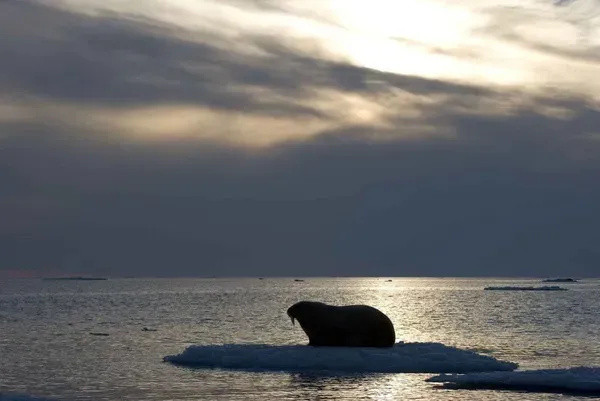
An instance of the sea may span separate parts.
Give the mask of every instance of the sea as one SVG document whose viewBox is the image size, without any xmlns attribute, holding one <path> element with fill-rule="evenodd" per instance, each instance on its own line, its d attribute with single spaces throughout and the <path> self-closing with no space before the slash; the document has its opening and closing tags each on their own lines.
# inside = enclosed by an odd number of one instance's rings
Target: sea
<svg viewBox="0 0 600 401">
<path fill-rule="evenodd" d="M 302 353 L 308 339 L 298 324 L 293 325 L 286 314 L 287 307 L 301 300 L 313 300 L 338 305 L 363 304 L 374 306 L 387 314 L 394 323 L 397 341 L 438 343 L 519 364 L 519 369 L 569 368 L 579 366 L 600 366 L 600 280 L 588 279 L 571 284 L 559 283 L 566 291 L 484 291 L 487 286 L 541 286 L 540 279 L 480 278 L 250 278 L 112 279 L 101 281 L 55 281 L 28 279 L 5 280 L 0 282 L 0 399 L 16 394 L 65 401 L 90 400 L 505 400 L 581 400 L 580 395 L 499 390 L 452 390 L 424 381 L 434 373 L 329 372 L 297 369 L 264 370 L 249 355 L 248 368 L 198 367 L 179 366 L 162 360 L 165 356 L 181 354 L 190 345 L 208 346 L 239 345 L 240 352 L 254 345 L 262 344 L 269 349 L 296 344 Z"/>
</svg>

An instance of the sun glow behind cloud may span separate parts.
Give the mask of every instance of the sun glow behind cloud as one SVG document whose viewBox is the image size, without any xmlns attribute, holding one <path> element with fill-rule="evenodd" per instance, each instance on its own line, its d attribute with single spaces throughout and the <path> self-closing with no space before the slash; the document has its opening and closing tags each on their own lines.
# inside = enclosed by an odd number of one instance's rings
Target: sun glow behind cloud
<svg viewBox="0 0 600 401">
<path fill-rule="evenodd" d="M 412 2 L 399 2 L 380 0 L 368 3 L 368 7 L 364 2 L 335 0 L 330 2 L 329 8 L 336 21 L 348 31 L 349 36 L 340 44 L 353 62 L 371 68 L 393 72 L 439 78 L 447 76 L 462 77 L 472 75 L 472 68 L 467 68 L 462 61 L 455 57 L 439 53 L 440 49 L 455 49 L 459 44 L 468 42 L 470 31 L 482 25 L 481 17 L 472 13 L 468 10 L 428 1 Z"/>
<path fill-rule="evenodd" d="M 160 27 L 160 34 L 183 38 L 191 43 L 207 41 L 226 52 L 249 56 L 247 63 L 252 68 L 250 56 L 274 57 L 267 46 L 257 46 L 249 38 L 264 38 L 294 53 L 326 62 L 343 62 L 366 69 L 486 88 L 493 91 L 509 88 L 535 97 L 550 90 L 599 100 L 600 86 L 600 58 L 592 51 L 597 44 L 599 5 L 593 1 L 576 1 L 558 7 L 551 2 L 534 1 L 454 2 L 439 0 L 401 1 L 374 0 L 367 2 L 356 0 L 283 1 L 272 3 L 233 1 L 149 0 L 143 3 L 120 0 L 56 0 L 45 4 L 90 16 L 112 16 L 149 23 Z M 81 106 L 79 111 L 91 121 L 106 121 L 100 125 L 121 131 L 127 136 L 154 140 L 192 137 L 217 139 L 222 142 L 262 147 L 288 140 L 306 139 L 323 131 L 345 126 L 367 124 L 374 127 L 390 127 L 389 110 L 404 110 L 403 127 L 420 126 L 422 98 L 407 103 L 407 93 L 394 88 L 386 88 L 380 93 L 347 93 L 341 89 L 305 88 L 303 98 L 295 98 L 259 84 L 238 86 L 232 90 L 258 98 L 318 109 L 320 115 L 298 117 L 246 115 L 244 110 L 223 111 L 184 102 L 117 109 L 103 106 Z M 206 72 L 192 62 L 181 66 L 183 72 L 200 76 Z M 47 107 L 74 108 L 78 105 L 60 103 Z M 418 133 L 438 130 L 442 136 L 442 127 L 430 127 Z M 135 79 L 159 80 L 163 77 L 144 77 L 142 73 Z M 228 85 L 225 75 L 219 85 Z M 438 101 L 434 96 L 425 101 Z"/>
<path fill-rule="evenodd" d="M 541 54 L 541 49 L 532 49 L 528 44 L 546 45 L 548 49 L 583 50 L 598 41 L 592 33 L 597 31 L 600 24 L 600 5 L 593 1 L 577 1 L 559 8 L 551 2 L 529 0 L 516 3 L 508 1 L 487 2 L 483 5 L 478 2 L 449 2 L 441 0 L 400 1 L 376 0 L 367 2 L 356 0 L 282 1 L 272 8 L 256 8 L 242 2 L 231 3 L 208 0 L 201 1 L 179 0 L 173 1 L 151 0 L 143 4 L 119 0 L 104 1 L 94 0 L 83 1 L 60 0 L 60 4 L 69 9 L 87 12 L 99 12 L 103 10 L 152 19 L 186 29 L 192 37 L 195 30 L 205 31 L 210 30 L 213 34 L 242 40 L 245 35 L 276 36 L 289 46 L 294 46 L 295 40 L 306 51 L 305 45 L 311 40 L 332 57 L 349 59 L 357 65 L 390 72 L 423 76 L 429 78 L 452 79 L 484 84 L 528 84 L 532 82 L 548 84 L 567 70 L 572 72 L 573 62 L 564 62 L 564 69 L 556 68 L 547 79 L 538 80 L 540 66 L 556 55 Z M 585 63 L 576 65 L 585 70 Z"/>
</svg>

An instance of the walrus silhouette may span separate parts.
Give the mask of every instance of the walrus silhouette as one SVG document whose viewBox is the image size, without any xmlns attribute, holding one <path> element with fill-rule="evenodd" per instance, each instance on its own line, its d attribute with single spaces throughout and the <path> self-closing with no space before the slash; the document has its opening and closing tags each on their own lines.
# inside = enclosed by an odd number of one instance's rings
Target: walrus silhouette
<svg viewBox="0 0 600 401">
<path fill-rule="evenodd" d="M 293 322 L 297 320 L 309 339 L 309 345 L 314 346 L 377 347 L 392 347 L 395 342 L 395 332 L 392 322 L 384 313 L 373 307 L 365 305 L 334 306 L 319 302 L 301 301 L 291 306 L 286 312 Z"/>
</svg>

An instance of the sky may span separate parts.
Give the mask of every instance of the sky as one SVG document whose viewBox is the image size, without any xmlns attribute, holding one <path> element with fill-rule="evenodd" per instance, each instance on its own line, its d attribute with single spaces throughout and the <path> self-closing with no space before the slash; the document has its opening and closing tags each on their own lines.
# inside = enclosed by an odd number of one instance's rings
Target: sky
<svg viewBox="0 0 600 401">
<path fill-rule="evenodd" d="M 454 1 L 262 0 L 2 0 L 0 10 L 0 277 L 35 277 L 69 275 L 152 276 L 600 276 L 600 0 L 549 1 L 527 0 Z"/>
</svg>

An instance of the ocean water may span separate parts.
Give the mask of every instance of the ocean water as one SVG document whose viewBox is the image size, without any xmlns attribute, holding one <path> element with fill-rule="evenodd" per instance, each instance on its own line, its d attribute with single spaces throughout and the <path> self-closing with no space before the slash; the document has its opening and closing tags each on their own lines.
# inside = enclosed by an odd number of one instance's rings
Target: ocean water
<svg viewBox="0 0 600 401">
<path fill-rule="evenodd" d="M 384 278 L 306 278 L 301 283 L 288 278 L 243 279 L 113 279 L 105 281 L 67 281 L 11 280 L 0 282 L 0 393 L 19 393 L 65 400 L 313 400 L 388 400 L 409 399 L 432 400 L 541 400 L 580 399 L 571 395 L 482 390 L 446 390 L 424 381 L 434 374 L 384 373 L 351 373 L 325 374 L 316 372 L 256 371 L 186 368 L 163 362 L 163 356 L 182 353 L 188 345 L 253 344 L 288 345 L 305 344 L 307 340 L 299 325 L 292 326 L 285 309 L 299 300 L 317 300 L 334 304 L 369 304 L 385 312 L 395 324 L 397 342 L 437 342 L 518 363 L 521 369 L 567 368 L 577 366 L 600 366 L 600 280 L 587 280 L 574 284 L 559 284 L 570 290 L 545 292 L 482 291 L 485 286 L 540 285 L 539 280 L 394 278 L 389 282 Z"/>
</svg>

